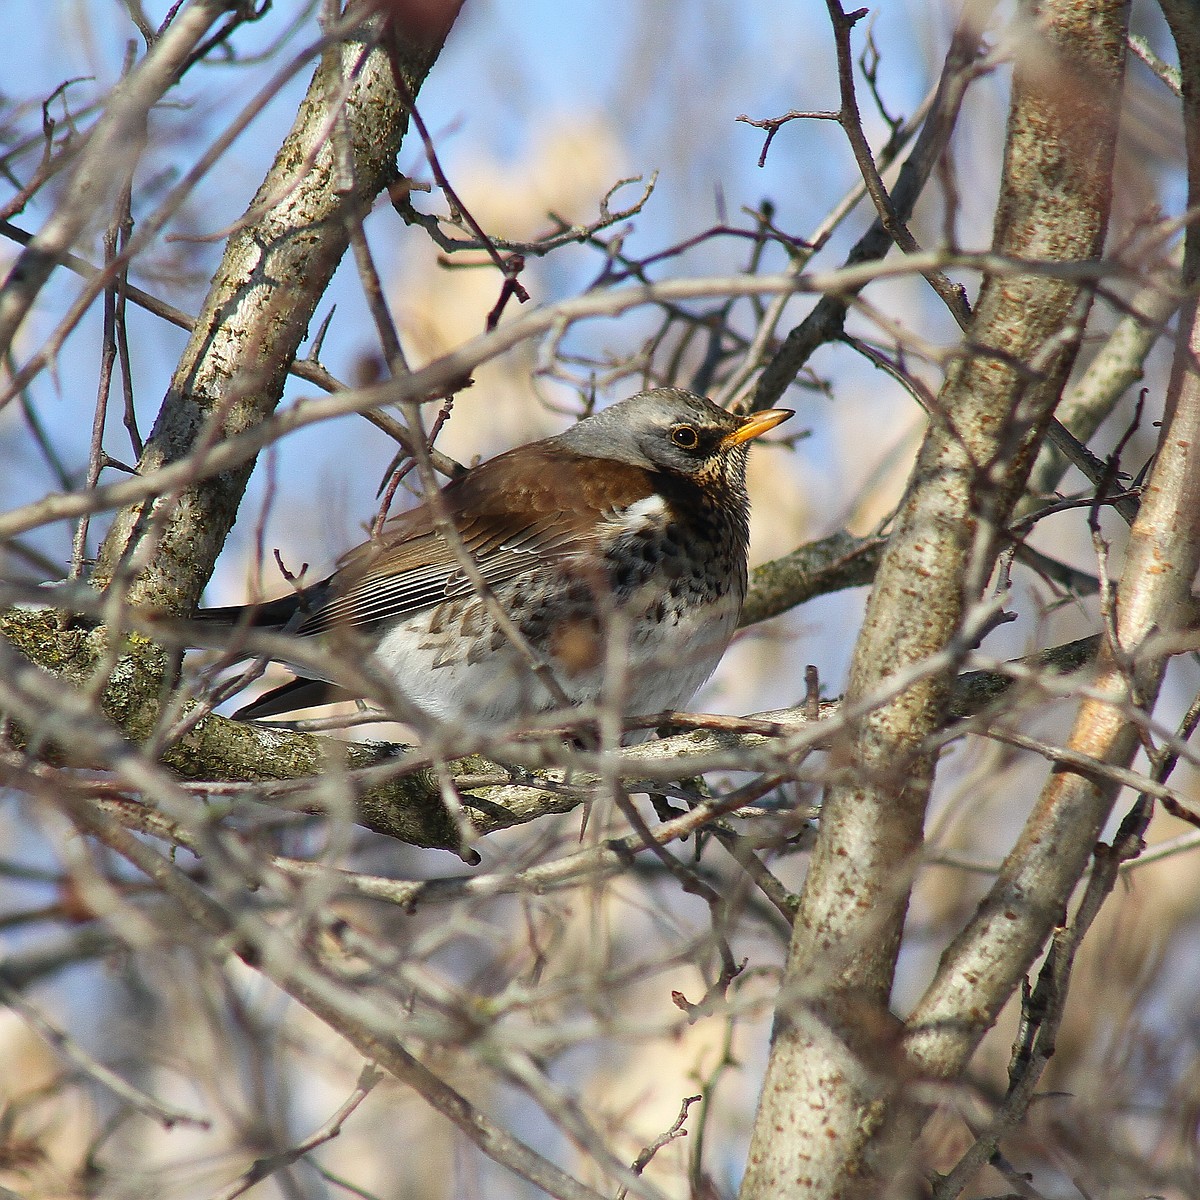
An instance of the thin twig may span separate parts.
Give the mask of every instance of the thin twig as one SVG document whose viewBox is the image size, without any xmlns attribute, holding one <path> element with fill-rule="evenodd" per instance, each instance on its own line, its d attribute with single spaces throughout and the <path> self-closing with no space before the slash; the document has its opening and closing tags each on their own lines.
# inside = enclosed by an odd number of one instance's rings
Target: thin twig
<svg viewBox="0 0 1200 1200">
<path fill-rule="evenodd" d="M 382 1077 L 382 1072 L 368 1063 L 361 1071 L 353 1092 L 321 1127 L 292 1147 L 256 1159 L 240 1178 L 212 1196 L 211 1200 L 234 1200 L 276 1172 L 294 1164 L 322 1145 L 339 1136 L 346 1121 L 364 1101 Z"/>
</svg>

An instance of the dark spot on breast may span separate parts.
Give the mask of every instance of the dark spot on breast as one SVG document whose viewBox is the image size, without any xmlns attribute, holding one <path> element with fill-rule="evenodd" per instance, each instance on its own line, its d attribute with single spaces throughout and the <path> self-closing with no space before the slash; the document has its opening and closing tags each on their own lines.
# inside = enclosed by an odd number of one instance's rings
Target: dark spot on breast
<svg viewBox="0 0 1200 1200">
<path fill-rule="evenodd" d="M 627 591 L 632 589 L 635 585 L 641 572 L 640 573 L 632 562 L 623 562 L 614 569 L 613 576 L 614 588 L 618 591 Z"/>
</svg>

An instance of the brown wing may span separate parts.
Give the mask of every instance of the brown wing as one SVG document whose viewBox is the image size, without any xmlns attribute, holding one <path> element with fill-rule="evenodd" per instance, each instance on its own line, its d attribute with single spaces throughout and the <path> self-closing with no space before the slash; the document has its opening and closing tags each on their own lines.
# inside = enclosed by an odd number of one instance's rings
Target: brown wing
<svg viewBox="0 0 1200 1200">
<path fill-rule="evenodd" d="M 579 455 L 553 443 L 536 443 L 500 455 L 446 486 L 441 493 L 442 503 L 485 582 L 493 587 L 527 570 L 537 558 L 566 558 L 593 546 L 598 520 L 645 497 L 652 490 L 649 474 L 640 468 Z M 389 520 L 380 538 L 350 551 L 326 585 L 317 607 L 296 631 L 313 635 L 336 625 L 360 625 L 409 616 L 449 599 L 472 593 L 473 587 L 452 547 L 437 529 L 428 504 Z"/>
</svg>

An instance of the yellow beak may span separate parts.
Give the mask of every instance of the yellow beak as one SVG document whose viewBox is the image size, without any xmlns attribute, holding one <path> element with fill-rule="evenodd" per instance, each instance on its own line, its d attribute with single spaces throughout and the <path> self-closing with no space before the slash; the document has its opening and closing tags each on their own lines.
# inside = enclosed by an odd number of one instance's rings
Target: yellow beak
<svg viewBox="0 0 1200 1200">
<path fill-rule="evenodd" d="M 738 427 L 724 438 L 720 444 L 721 450 L 726 450 L 752 439 L 757 438 L 793 416 L 793 410 L 777 409 L 770 409 L 753 413 L 746 417 Z"/>
</svg>

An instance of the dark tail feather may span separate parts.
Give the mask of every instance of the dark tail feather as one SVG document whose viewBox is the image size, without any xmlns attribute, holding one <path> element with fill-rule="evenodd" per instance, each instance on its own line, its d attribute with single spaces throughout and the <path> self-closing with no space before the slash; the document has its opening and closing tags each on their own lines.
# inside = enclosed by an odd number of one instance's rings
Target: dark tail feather
<svg viewBox="0 0 1200 1200">
<path fill-rule="evenodd" d="M 259 604 L 226 606 L 200 609 L 195 612 L 194 620 L 231 627 L 277 628 L 281 629 L 289 623 L 301 607 L 301 597 L 297 594 L 292 594 Z"/>
<path fill-rule="evenodd" d="M 215 607 L 197 610 L 194 620 L 231 629 L 264 628 L 292 632 L 310 612 L 314 597 L 311 591 L 291 594 L 259 604 Z M 250 720 L 291 713 L 299 710 L 352 698 L 350 692 L 325 681 L 299 677 L 264 694 L 235 713 L 234 719 Z"/>
<path fill-rule="evenodd" d="M 266 693 L 236 712 L 233 717 L 238 720 L 249 720 L 285 714 L 319 705 L 332 703 L 351 698 L 351 694 L 339 687 L 325 681 L 299 677 Z"/>
</svg>

